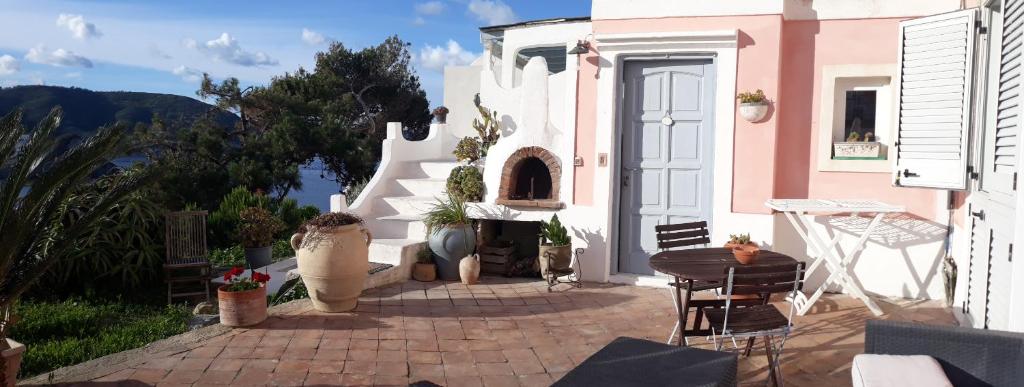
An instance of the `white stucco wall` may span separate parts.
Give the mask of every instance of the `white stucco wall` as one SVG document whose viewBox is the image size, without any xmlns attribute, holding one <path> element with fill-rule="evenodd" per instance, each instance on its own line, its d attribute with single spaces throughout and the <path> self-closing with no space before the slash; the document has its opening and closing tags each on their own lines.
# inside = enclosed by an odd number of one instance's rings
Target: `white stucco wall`
<svg viewBox="0 0 1024 387">
<path fill-rule="evenodd" d="M 941 13 L 961 9 L 961 0 L 768 0 L 731 0 L 697 1 L 633 0 L 592 0 L 592 16 L 594 20 L 609 19 L 654 18 L 696 16 L 731 16 L 780 14 L 791 20 L 816 20 L 906 17 Z M 975 1 L 967 1 L 967 7 L 976 6 Z"/>
<path fill-rule="evenodd" d="M 448 131 L 457 138 L 477 135 L 471 125 L 474 118 L 478 118 L 479 114 L 473 102 L 474 97 L 480 91 L 480 74 L 483 67 L 479 65 L 469 66 L 445 66 L 444 71 L 444 89 L 443 104 L 450 110 L 447 120 Z"/>
</svg>

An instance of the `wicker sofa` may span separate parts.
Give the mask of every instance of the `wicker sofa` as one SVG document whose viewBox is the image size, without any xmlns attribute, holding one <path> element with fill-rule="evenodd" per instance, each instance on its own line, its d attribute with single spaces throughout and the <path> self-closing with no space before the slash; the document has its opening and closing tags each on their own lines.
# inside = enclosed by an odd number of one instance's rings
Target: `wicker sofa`
<svg viewBox="0 0 1024 387">
<path fill-rule="evenodd" d="M 865 338 L 865 353 L 870 354 L 903 355 L 929 355 L 938 361 L 950 382 L 955 386 L 1024 386 L 1024 334 L 959 327 L 936 326 L 876 320 L 869 320 L 867 324 Z"/>
</svg>

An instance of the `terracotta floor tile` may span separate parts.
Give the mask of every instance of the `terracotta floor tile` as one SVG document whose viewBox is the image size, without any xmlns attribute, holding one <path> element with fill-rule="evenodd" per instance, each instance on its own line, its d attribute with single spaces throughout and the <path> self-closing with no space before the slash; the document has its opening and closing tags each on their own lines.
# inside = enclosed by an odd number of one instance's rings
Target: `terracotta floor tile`
<svg viewBox="0 0 1024 387">
<path fill-rule="evenodd" d="M 380 350 L 406 350 L 406 341 L 403 336 L 401 339 L 383 339 L 379 341 L 378 348 Z"/>
<path fill-rule="evenodd" d="M 447 376 L 446 379 L 446 385 L 449 387 L 474 387 L 483 386 L 482 381 L 480 377 L 476 376 Z"/>
<path fill-rule="evenodd" d="M 481 376 L 498 375 L 515 375 L 511 367 L 508 363 L 477 363 L 476 368 L 478 372 Z"/>
<path fill-rule="evenodd" d="M 376 361 L 377 357 L 377 351 L 371 350 L 353 349 L 348 351 L 346 356 L 346 360 L 361 361 Z"/>
<path fill-rule="evenodd" d="M 373 386 L 373 376 L 365 374 L 343 374 L 342 377 L 342 385 L 349 386 Z"/>
<path fill-rule="evenodd" d="M 502 363 L 507 361 L 502 351 L 498 350 L 479 350 L 477 351 L 472 351 L 474 361 L 477 363 Z"/>
<path fill-rule="evenodd" d="M 409 363 L 416 364 L 441 364 L 441 352 L 410 351 L 407 354 Z"/>
<path fill-rule="evenodd" d="M 197 381 L 204 372 L 200 370 L 192 370 L 176 369 L 167 374 L 161 382 L 170 383 L 184 383 L 189 384 Z"/>
<path fill-rule="evenodd" d="M 409 369 L 408 364 L 404 361 L 399 362 L 376 362 L 375 375 L 394 376 L 407 376 L 409 373 Z"/>
<path fill-rule="evenodd" d="M 279 360 L 275 359 L 247 359 L 242 366 L 242 370 L 258 370 L 270 372 L 274 370 L 279 362 Z"/>
<path fill-rule="evenodd" d="M 444 376 L 444 369 L 442 365 L 438 364 L 414 364 L 409 364 L 409 371 L 410 377 L 415 378 L 420 378 L 432 376 Z"/>
<path fill-rule="evenodd" d="M 407 349 L 410 351 L 439 351 L 439 346 L 437 340 L 431 340 L 411 339 L 407 341 Z"/>
<path fill-rule="evenodd" d="M 364 339 L 352 338 L 350 344 L 349 349 L 356 349 L 377 350 L 379 344 L 377 339 Z"/>
<path fill-rule="evenodd" d="M 213 360 L 212 358 L 184 358 L 175 366 L 174 370 L 192 370 L 203 371 L 210 365 Z"/>
<path fill-rule="evenodd" d="M 313 359 L 317 352 L 317 348 L 297 347 L 288 347 L 281 356 L 281 359 L 298 360 L 308 360 Z"/>
<path fill-rule="evenodd" d="M 376 367 L 376 362 L 372 361 L 346 361 L 344 368 L 343 373 L 348 374 L 355 374 L 374 375 Z"/>
<path fill-rule="evenodd" d="M 214 358 L 225 348 L 222 346 L 204 346 L 192 350 L 185 356 L 188 358 Z"/>
<path fill-rule="evenodd" d="M 211 370 L 203 373 L 197 382 L 202 384 L 223 385 L 230 384 L 238 373 L 237 371 L 219 371 Z"/>
<path fill-rule="evenodd" d="M 309 373 L 304 380 L 304 385 L 309 386 L 336 386 L 342 384 L 342 375 L 339 373 L 335 374 L 317 373 Z"/>
<path fill-rule="evenodd" d="M 544 387 L 549 386 L 552 382 L 550 376 L 546 374 L 534 374 L 532 375 L 523 375 L 519 376 L 520 381 L 520 385 L 524 387 L 529 387 L 533 386 Z"/>
<path fill-rule="evenodd" d="M 207 369 L 211 371 L 236 371 L 240 370 L 245 363 L 245 359 L 231 359 L 219 358 L 213 360 Z"/>
<path fill-rule="evenodd" d="M 276 373 L 305 373 L 309 371 L 310 360 L 288 360 L 282 359 L 277 365 L 274 371 Z"/>
<path fill-rule="evenodd" d="M 307 374 L 304 372 L 275 372 L 270 375 L 269 384 L 277 386 L 302 386 Z"/>
<path fill-rule="evenodd" d="M 334 373 L 339 374 L 343 372 L 344 366 L 344 361 L 340 360 L 314 360 L 309 362 L 308 368 L 310 373 Z"/>
<path fill-rule="evenodd" d="M 409 382 L 408 377 L 404 376 L 395 376 L 375 375 L 373 378 L 373 386 L 383 386 L 396 387 L 401 386 L 403 387 L 408 386 Z"/>
<path fill-rule="evenodd" d="M 156 369 L 135 369 L 130 378 L 131 380 L 140 382 L 145 383 L 154 384 L 162 380 L 169 372 L 168 370 Z"/>
<path fill-rule="evenodd" d="M 403 350 L 378 350 L 376 360 L 379 362 L 406 362 L 408 358 L 407 352 Z"/>
<path fill-rule="evenodd" d="M 482 378 L 484 387 L 520 387 L 519 378 L 513 375 L 484 375 Z"/>
</svg>

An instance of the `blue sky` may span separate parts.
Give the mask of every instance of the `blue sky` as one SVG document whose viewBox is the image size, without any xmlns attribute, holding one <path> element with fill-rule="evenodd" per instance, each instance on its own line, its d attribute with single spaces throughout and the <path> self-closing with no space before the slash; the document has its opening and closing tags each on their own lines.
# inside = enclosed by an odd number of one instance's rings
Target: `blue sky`
<svg viewBox="0 0 1024 387">
<path fill-rule="evenodd" d="M 446 64 L 467 64 L 482 52 L 477 28 L 481 26 L 555 17 L 589 16 L 589 0 L 332 0 L 292 2 L 276 1 L 59 1 L 0 1 L 0 67 L 0 86 L 39 84 L 81 87 L 96 90 L 121 90 L 170 93 L 194 97 L 200 73 L 207 72 L 217 79 L 233 76 L 248 84 L 265 84 L 273 76 L 303 67 L 312 69 L 314 52 L 324 50 L 332 39 L 358 49 L 377 43 L 393 33 L 410 43 L 413 60 L 432 105 L 440 104 L 442 93 L 441 67 Z"/>
</svg>

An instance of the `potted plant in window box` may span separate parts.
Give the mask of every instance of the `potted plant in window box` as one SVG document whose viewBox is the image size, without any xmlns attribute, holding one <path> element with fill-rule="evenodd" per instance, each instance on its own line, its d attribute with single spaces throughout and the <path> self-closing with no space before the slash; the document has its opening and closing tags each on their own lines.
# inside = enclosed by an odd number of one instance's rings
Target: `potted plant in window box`
<svg viewBox="0 0 1024 387">
<path fill-rule="evenodd" d="M 446 124 L 446 115 L 450 112 L 448 108 L 444 106 L 440 106 L 432 110 L 432 114 L 435 118 L 439 124 Z"/>
<path fill-rule="evenodd" d="M 448 192 L 447 198 L 438 200 L 431 210 L 426 213 L 424 221 L 427 229 L 429 247 L 437 257 L 436 262 L 439 277 L 443 280 L 459 280 L 459 264 L 462 259 L 475 251 L 476 243 L 475 233 L 468 215 L 468 210 L 464 200 Z"/>
<path fill-rule="evenodd" d="M 345 312 L 355 308 L 365 280 L 368 275 L 368 247 L 373 239 L 370 233 L 365 227 L 363 220 L 356 215 L 340 212 L 333 212 L 320 215 L 306 222 L 291 239 L 291 244 L 296 253 L 298 271 L 309 292 L 311 301 L 315 309 L 325 312 Z"/>
<path fill-rule="evenodd" d="M 749 122 L 756 122 L 762 120 L 768 114 L 768 102 L 764 92 L 760 89 L 758 89 L 754 92 L 743 92 L 738 94 L 736 98 L 740 100 L 739 108 L 741 117 Z"/>
<path fill-rule="evenodd" d="M 571 240 L 566 229 L 555 213 L 552 217 L 550 222 L 541 221 L 541 239 L 539 247 L 539 264 L 542 276 L 547 277 L 549 271 L 564 272 L 568 270 L 571 264 L 571 255 L 572 251 Z"/>
<path fill-rule="evenodd" d="M 880 142 L 875 141 L 875 135 L 871 132 L 866 132 L 862 140 L 859 132 L 853 131 L 848 136 L 845 142 L 837 142 L 833 143 L 833 152 L 834 158 L 843 159 L 879 159 L 882 155 L 882 147 Z"/>
<path fill-rule="evenodd" d="M 265 267 L 272 263 L 272 250 L 273 236 L 284 229 L 284 224 L 267 210 L 259 207 L 249 207 L 239 212 L 239 220 L 238 233 L 245 251 L 245 259 L 250 269 Z"/>
<path fill-rule="evenodd" d="M 240 277 L 245 271 L 242 267 L 238 266 L 224 274 L 223 278 L 227 283 L 218 288 L 218 307 L 220 318 L 220 323 L 227 326 L 236 327 L 253 326 L 267 319 L 267 295 L 265 283 L 271 279 L 269 275 L 251 269 L 249 278 Z"/>
<path fill-rule="evenodd" d="M 417 254 L 417 261 L 415 264 L 412 275 L 415 280 L 423 282 L 431 282 L 437 279 L 437 269 L 434 263 L 432 254 L 430 248 L 424 244 Z"/>
</svg>

